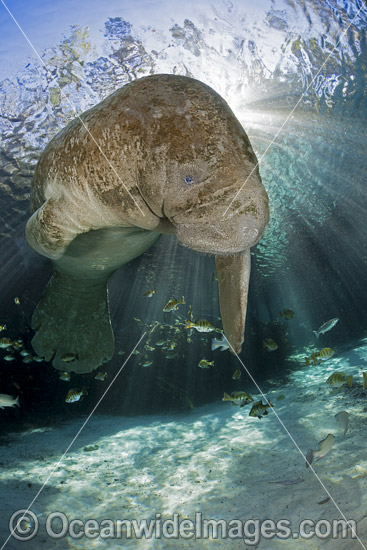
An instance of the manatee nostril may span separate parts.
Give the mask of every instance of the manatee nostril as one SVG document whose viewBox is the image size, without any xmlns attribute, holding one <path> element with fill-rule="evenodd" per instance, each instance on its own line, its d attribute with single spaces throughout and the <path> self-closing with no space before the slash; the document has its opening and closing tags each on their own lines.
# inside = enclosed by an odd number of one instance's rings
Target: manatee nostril
<svg viewBox="0 0 367 550">
<path fill-rule="evenodd" d="M 194 182 L 193 178 L 191 176 L 187 175 L 185 178 L 185 183 L 188 185 L 192 185 Z"/>
</svg>

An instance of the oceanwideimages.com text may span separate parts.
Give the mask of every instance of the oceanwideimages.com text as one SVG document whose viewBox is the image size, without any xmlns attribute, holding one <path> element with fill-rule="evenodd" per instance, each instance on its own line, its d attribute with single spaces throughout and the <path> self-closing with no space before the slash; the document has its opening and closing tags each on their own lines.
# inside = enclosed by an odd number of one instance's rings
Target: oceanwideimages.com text
<svg viewBox="0 0 367 550">
<path fill-rule="evenodd" d="M 168 539 L 242 539 L 248 545 L 257 545 L 261 539 L 270 540 L 275 538 L 282 539 L 323 539 L 357 538 L 356 525 L 355 520 L 317 520 L 305 519 L 292 528 L 291 522 L 286 519 L 275 521 L 268 519 L 264 520 L 250 519 L 243 521 L 239 519 L 226 520 L 222 519 L 203 519 L 202 513 L 196 512 L 194 520 L 183 518 L 177 513 L 173 514 L 171 518 L 163 519 L 162 514 L 158 513 L 151 519 L 124 519 L 118 520 L 106 519 L 100 520 L 92 519 L 68 518 L 63 512 L 57 511 L 49 514 L 41 520 L 30 510 L 18 510 L 10 517 L 9 526 L 11 536 L 19 540 L 25 541 L 35 538 L 40 528 L 52 539 L 61 539 L 67 537 L 75 539 Z"/>
</svg>

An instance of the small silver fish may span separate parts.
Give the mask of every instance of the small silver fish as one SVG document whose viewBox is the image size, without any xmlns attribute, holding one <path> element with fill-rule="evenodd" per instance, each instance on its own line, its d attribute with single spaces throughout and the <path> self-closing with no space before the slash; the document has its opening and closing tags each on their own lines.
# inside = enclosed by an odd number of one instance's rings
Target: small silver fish
<svg viewBox="0 0 367 550">
<path fill-rule="evenodd" d="M 211 349 L 211 351 L 213 351 L 217 349 L 220 349 L 220 351 L 224 351 L 229 349 L 229 344 L 224 334 L 223 333 L 221 339 L 212 338 Z"/>
<path fill-rule="evenodd" d="M 343 432 L 343 435 L 345 435 L 348 429 L 349 425 L 349 417 L 350 417 L 349 413 L 345 411 L 341 411 L 334 416 L 340 428 Z"/>
<path fill-rule="evenodd" d="M 66 353 L 61 356 L 61 360 L 64 362 L 70 362 L 74 361 L 77 357 L 74 353 L 70 352 L 72 353 Z"/>
<path fill-rule="evenodd" d="M 313 332 L 316 336 L 318 339 L 320 334 L 323 334 L 329 331 L 336 325 L 339 320 L 339 318 L 333 318 L 323 324 L 317 331 L 313 331 Z"/>
<path fill-rule="evenodd" d="M 0 407 L 1 409 L 7 407 L 20 406 L 19 403 L 19 395 L 18 397 L 14 399 L 14 398 L 7 394 L 0 394 Z"/>
<path fill-rule="evenodd" d="M 65 381 L 70 381 L 71 377 L 71 376 L 70 372 L 68 372 L 64 371 L 59 374 L 59 379 Z"/>
<path fill-rule="evenodd" d="M 315 451 L 311 449 L 308 450 L 306 457 L 306 468 L 310 466 L 315 457 L 317 461 L 321 460 L 324 456 L 330 452 L 332 447 L 335 440 L 335 436 L 329 433 L 326 438 L 322 440 L 318 443 L 319 448 Z"/>
<path fill-rule="evenodd" d="M 299 479 L 289 480 L 270 481 L 268 481 L 268 483 L 275 484 L 288 485 L 292 485 L 300 483 L 304 481 L 304 479 L 302 478 L 297 478 Z"/>
</svg>

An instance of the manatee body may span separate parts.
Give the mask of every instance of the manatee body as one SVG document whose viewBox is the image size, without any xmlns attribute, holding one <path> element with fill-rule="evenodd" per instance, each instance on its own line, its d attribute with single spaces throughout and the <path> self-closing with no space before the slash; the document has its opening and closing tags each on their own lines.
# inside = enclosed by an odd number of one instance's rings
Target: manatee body
<svg viewBox="0 0 367 550">
<path fill-rule="evenodd" d="M 175 233 L 181 243 L 196 251 L 215 254 L 222 321 L 226 336 L 236 352 L 240 352 L 243 339 L 250 271 L 250 247 L 258 242 L 268 221 L 268 198 L 260 178 L 256 157 L 246 133 L 224 100 L 212 89 L 199 81 L 186 77 L 165 74 L 149 76 L 129 83 L 74 120 L 55 136 L 42 153 L 36 168 L 31 191 L 32 215 L 26 226 L 26 239 L 35 250 L 53 261 L 55 270 L 33 315 L 32 324 L 36 332 L 32 344 L 37 354 L 53 361 L 55 368 L 83 373 L 92 371 L 114 353 L 114 339 L 110 321 L 106 282 L 115 270 L 150 248 L 162 233 Z M 75 355 L 75 360 L 67 363 L 61 359 L 66 353 Z"/>
</svg>

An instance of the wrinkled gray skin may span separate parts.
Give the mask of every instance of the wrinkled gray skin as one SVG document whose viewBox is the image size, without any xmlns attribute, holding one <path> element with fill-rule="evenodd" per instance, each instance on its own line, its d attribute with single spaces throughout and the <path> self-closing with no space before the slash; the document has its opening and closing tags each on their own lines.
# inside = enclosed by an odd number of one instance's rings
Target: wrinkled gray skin
<svg viewBox="0 0 367 550">
<path fill-rule="evenodd" d="M 226 336 L 236 352 L 240 352 L 243 339 L 250 271 L 250 247 L 258 242 L 268 221 L 268 199 L 260 178 L 256 158 L 246 133 L 224 100 L 209 87 L 194 79 L 172 75 L 152 75 L 128 84 L 73 121 L 50 142 L 39 159 L 32 184 L 31 205 L 33 214 L 27 223 L 26 236 L 29 243 L 37 252 L 53 260 L 55 271 L 33 316 L 32 325 L 36 332 L 32 344 L 37 354 L 53 361 L 54 368 L 82 373 L 91 371 L 113 355 L 114 339 L 110 321 L 106 282 L 117 268 L 146 251 L 164 233 L 174 233 L 181 243 L 196 251 L 215 254 L 222 321 Z M 73 353 L 77 359 L 68 363 L 61 360 L 65 353 Z M 241 188 L 230 208 L 225 211 Z"/>
</svg>

